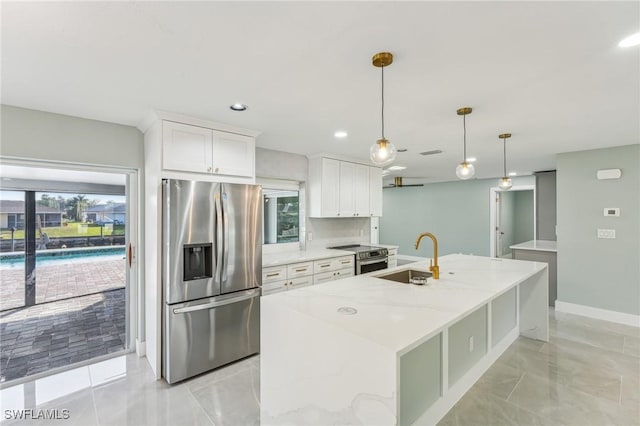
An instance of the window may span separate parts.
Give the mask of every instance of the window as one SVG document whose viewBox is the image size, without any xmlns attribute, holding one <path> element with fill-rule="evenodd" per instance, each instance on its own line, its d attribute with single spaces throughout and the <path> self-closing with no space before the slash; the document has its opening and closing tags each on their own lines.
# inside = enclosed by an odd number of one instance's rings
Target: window
<svg viewBox="0 0 640 426">
<path fill-rule="evenodd" d="M 257 179 L 263 188 L 263 244 L 272 246 L 279 245 L 298 245 L 304 232 L 304 183 L 295 181 L 268 179 Z"/>
<path fill-rule="evenodd" d="M 286 190 L 263 189 L 264 238 L 264 244 L 287 243 L 298 242 L 300 230 L 299 203 L 299 192 Z"/>
</svg>

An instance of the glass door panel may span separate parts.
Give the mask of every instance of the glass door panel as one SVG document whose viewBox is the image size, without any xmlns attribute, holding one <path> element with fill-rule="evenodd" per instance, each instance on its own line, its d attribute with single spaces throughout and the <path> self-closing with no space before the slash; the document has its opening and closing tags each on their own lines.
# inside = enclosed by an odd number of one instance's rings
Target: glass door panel
<svg viewBox="0 0 640 426">
<path fill-rule="evenodd" d="M 21 307 L 25 305 L 25 229 L 24 225 L 25 211 L 25 193 L 21 191 L 12 191 L 0 190 L 0 311 Z"/>
</svg>

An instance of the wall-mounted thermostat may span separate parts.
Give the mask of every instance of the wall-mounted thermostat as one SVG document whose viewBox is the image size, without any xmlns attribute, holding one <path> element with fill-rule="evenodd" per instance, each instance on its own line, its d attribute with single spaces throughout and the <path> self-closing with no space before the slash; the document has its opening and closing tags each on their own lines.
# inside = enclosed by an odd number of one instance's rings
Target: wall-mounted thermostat
<svg viewBox="0 0 640 426">
<path fill-rule="evenodd" d="M 619 169 L 605 169 L 601 170 L 597 170 L 597 179 L 599 180 L 614 179 L 619 179 L 621 176 L 621 170 Z"/>
<path fill-rule="evenodd" d="M 604 216 L 620 216 L 620 208 L 604 208 Z"/>
</svg>

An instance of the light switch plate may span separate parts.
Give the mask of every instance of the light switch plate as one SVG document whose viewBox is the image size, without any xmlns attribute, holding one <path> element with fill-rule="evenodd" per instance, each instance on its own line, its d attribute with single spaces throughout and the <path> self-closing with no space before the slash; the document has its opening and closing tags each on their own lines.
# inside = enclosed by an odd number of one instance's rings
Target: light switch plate
<svg viewBox="0 0 640 426">
<path fill-rule="evenodd" d="M 598 229 L 597 232 L 597 238 L 604 239 L 614 239 L 616 238 L 615 233 L 615 229 Z"/>
</svg>

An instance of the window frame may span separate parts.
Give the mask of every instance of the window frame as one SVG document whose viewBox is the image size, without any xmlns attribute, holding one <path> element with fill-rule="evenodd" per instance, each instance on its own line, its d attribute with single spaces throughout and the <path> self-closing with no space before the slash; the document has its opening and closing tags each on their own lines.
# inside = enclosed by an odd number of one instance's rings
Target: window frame
<svg viewBox="0 0 640 426">
<path fill-rule="evenodd" d="M 263 254 L 267 254 L 280 252 L 300 250 L 304 250 L 306 237 L 306 228 L 305 215 L 306 198 L 305 183 L 299 181 L 279 179 L 261 178 L 256 178 L 256 184 L 261 185 L 263 189 L 297 191 L 299 200 L 299 239 L 297 242 L 281 243 L 275 243 L 265 244 L 263 239 L 262 249 L 263 247 Z M 264 239 L 264 211 L 262 214 L 263 236 Z"/>
</svg>

